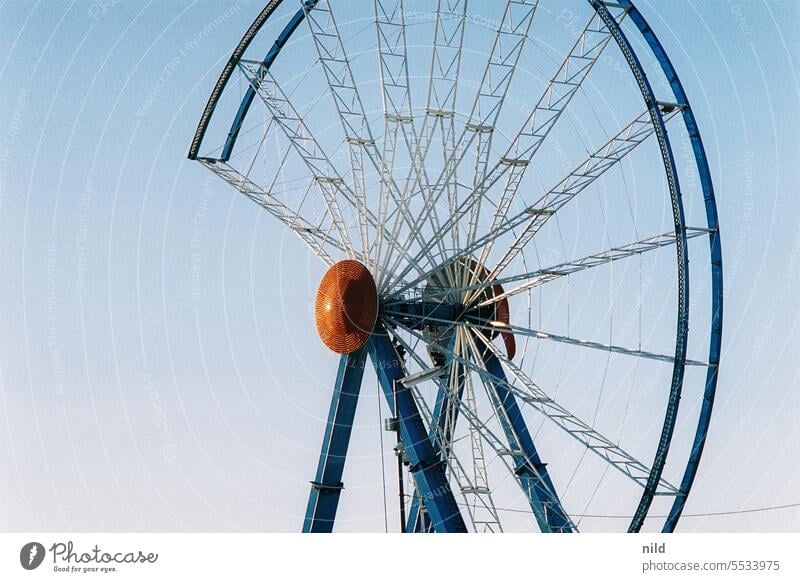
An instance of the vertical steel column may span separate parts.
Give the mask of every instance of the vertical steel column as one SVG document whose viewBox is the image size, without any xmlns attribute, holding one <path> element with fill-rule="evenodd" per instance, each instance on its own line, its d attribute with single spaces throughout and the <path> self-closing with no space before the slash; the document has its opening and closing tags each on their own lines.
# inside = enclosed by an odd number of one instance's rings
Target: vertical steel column
<svg viewBox="0 0 800 582">
<path fill-rule="evenodd" d="M 431 426 L 429 432 L 429 437 L 434 445 L 437 441 L 437 435 L 441 435 L 438 440 L 449 447 L 452 440 L 464 387 L 464 367 L 458 365 L 457 392 L 454 399 L 450 391 L 449 380 L 449 375 L 438 379 L 439 386 L 432 416 Z M 406 525 L 406 531 L 416 533 L 432 531 L 432 525 L 428 515 L 424 508 L 424 502 L 418 491 L 414 490 L 411 507 Z M 443 369 L 450 370 L 453 364 L 451 355 L 447 355 Z M 449 345 L 449 351 L 453 350 L 455 338 L 454 332 Z M 449 451 L 444 451 L 444 458 L 448 457 Z"/>
<path fill-rule="evenodd" d="M 405 375 L 405 369 L 383 325 L 379 323 L 373 332 L 368 347 L 380 383 L 389 406 L 394 416 L 398 419 L 404 452 L 410 464 L 409 470 L 414 480 L 416 489 L 423 500 L 435 532 L 466 532 L 467 529 L 446 476 L 444 461 L 437 443 L 432 443 L 411 391 L 400 381 Z"/>
<path fill-rule="evenodd" d="M 572 525 L 562 506 L 544 463 L 539 456 L 513 393 L 505 387 L 507 380 L 501 364 L 497 357 L 486 349 L 482 355 L 486 370 L 499 381 L 490 382 L 494 391 L 492 400 L 498 411 L 498 417 L 509 441 L 509 447 L 514 452 L 515 472 L 519 482 L 527 496 L 540 528 L 542 532 L 572 533 Z"/>
<path fill-rule="evenodd" d="M 332 531 L 341 490 L 343 486 L 341 480 L 348 447 L 367 354 L 367 348 L 362 348 L 354 353 L 341 356 L 316 476 L 311 489 L 303 528 L 303 532 L 328 532 Z"/>
</svg>

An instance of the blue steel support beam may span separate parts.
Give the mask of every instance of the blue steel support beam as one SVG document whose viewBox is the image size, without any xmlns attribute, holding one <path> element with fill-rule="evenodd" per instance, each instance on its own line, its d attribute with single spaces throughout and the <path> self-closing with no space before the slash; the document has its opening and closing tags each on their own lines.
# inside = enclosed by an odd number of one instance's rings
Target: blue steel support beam
<svg viewBox="0 0 800 582">
<path fill-rule="evenodd" d="M 441 435 L 440 440 L 444 443 L 451 444 L 453 436 L 452 432 L 455 426 L 460 408 L 458 404 L 463 396 L 464 378 L 464 369 L 462 365 L 456 364 L 458 372 L 456 401 L 451 398 L 449 382 L 449 375 L 437 379 L 439 386 L 432 416 L 432 425 L 429 431 L 429 437 L 433 443 L 437 442 L 437 434 Z M 416 533 L 429 532 L 433 529 L 426 511 L 420 511 L 424 506 L 422 499 L 415 489 L 412 499 L 412 503 L 407 520 L 406 531 Z M 445 361 L 444 370 L 450 370 L 452 365 L 452 358 L 448 354 Z M 451 353 L 454 347 L 455 332 L 451 340 L 449 348 Z M 448 423 L 448 414 L 453 415 Z"/>
<path fill-rule="evenodd" d="M 445 465 L 438 445 L 430 440 L 429 435 L 411 392 L 401 381 L 405 374 L 405 368 L 383 326 L 380 322 L 373 331 L 368 347 L 381 386 L 390 409 L 399 422 L 401 438 L 405 455 L 410 463 L 409 472 L 414 480 L 415 488 L 423 499 L 434 530 L 438 533 L 447 532 L 467 532 L 466 527 L 445 473 Z"/>
<path fill-rule="evenodd" d="M 506 387 L 506 377 L 500 361 L 489 350 L 484 350 L 482 357 L 487 370 L 499 381 L 490 383 L 493 390 L 493 403 L 498 409 L 498 417 L 509 442 L 509 447 L 513 450 L 519 448 L 523 455 L 514 455 L 515 471 L 519 482 L 528 498 L 538 524 L 542 532 L 551 533 L 572 533 L 572 525 L 562 506 L 549 474 L 536 449 L 515 397 Z"/>
<path fill-rule="evenodd" d="M 367 354 L 367 350 L 363 348 L 353 353 L 341 356 L 316 476 L 312 485 L 302 532 L 328 532 L 332 531 L 341 490 L 344 486 L 341 481 Z"/>
<path fill-rule="evenodd" d="M 707 372 L 702 405 L 691 451 L 680 487 L 681 495 L 676 497 L 662 531 L 666 533 L 674 531 L 684 507 L 696 475 L 708 432 L 716 391 L 722 339 L 723 289 L 722 255 L 717 211 L 713 184 L 705 150 L 696 120 L 684 89 L 675 69 L 660 42 L 641 13 L 629 0 L 621 0 L 620 4 L 627 9 L 630 19 L 634 23 L 654 54 L 673 92 L 676 102 L 683 105 L 682 116 L 691 142 L 703 192 L 707 224 L 710 231 L 709 235 L 712 285 L 711 294 L 712 319 L 708 361 L 710 365 Z"/>
</svg>

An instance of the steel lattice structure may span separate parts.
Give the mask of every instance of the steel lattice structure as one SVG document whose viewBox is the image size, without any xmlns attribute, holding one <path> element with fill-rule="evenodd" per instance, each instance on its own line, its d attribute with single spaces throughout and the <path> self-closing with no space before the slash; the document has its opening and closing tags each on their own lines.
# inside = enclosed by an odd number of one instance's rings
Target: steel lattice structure
<svg viewBox="0 0 800 582">
<path fill-rule="evenodd" d="M 324 342 L 341 356 L 317 471 L 311 489 L 303 531 L 332 531 L 343 486 L 342 476 L 366 362 L 371 360 L 391 415 L 386 426 L 397 433 L 401 473 L 409 474 L 413 487 L 402 529 L 415 532 L 504 531 L 493 479 L 496 466 L 516 482 L 541 532 L 577 532 L 583 516 L 568 491 L 587 454 L 604 468 L 584 507 L 588 507 L 603 485 L 607 469 L 631 486 L 628 531 L 641 531 L 656 498 L 670 499 L 668 517 L 658 526 L 667 533 L 675 529 L 695 479 L 708 432 L 717 383 L 722 331 L 722 258 L 714 190 L 702 140 L 688 97 L 660 41 L 631 1 L 576 0 L 569 26 L 563 23 L 558 1 L 514 0 L 494 3 L 494 19 L 487 18 L 467 0 L 442 0 L 412 24 L 402 0 L 365 0 L 358 31 L 352 32 L 334 17 L 346 8 L 327 0 L 271 0 L 260 12 L 231 55 L 208 99 L 188 154 L 279 220 L 330 267 L 317 296 L 317 324 Z M 672 351 L 642 346 L 641 325 L 638 345 L 587 339 L 532 326 L 530 317 L 540 290 L 639 260 L 639 296 L 642 262 L 671 248 Z M 669 379 L 657 404 L 661 422 L 647 447 L 603 430 L 593 417 L 577 412 L 538 380 L 539 368 L 525 360 L 540 343 L 607 355 L 604 383 L 612 356 L 669 368 Z M 533 267 L 528 264 L 544 232 L 563 229 L 558 219 L 634 159 L 634 151 L 657 164 L 670 224 L 650 234 Z M 544 166 L 541 154 L 577 116 L 578 102 L 591 104 L 589 87 L 611 85 L 607 78 L 593 79 L 605 59 L 619 59 L 638 106 L 624 116 L 629 120 L 585 150 L 583 159 L 563 163 L 556 179 L 538 195 L 530 192 Z M 570 43 L 546 54 L 558 53 L 538 91 L 521 70 L 528 53 L 538 49 L 537 22 L 553 17 Z M 708 355 L 689 357 L 690 288 L 689 242 L 707 237 L 705 251 L 693 247 L 692 260 L 708 269 L 702 300 L 709 313 L 696 332 Z M 541 432 L 554 429 L 582 451 L 566 487 L 558 464 L 542 452 Z M 690 224 L 681 179 L 688 171 L 698 178 L 693 192 L 704 221 Z M 687 394 L 698 400 L 693 434 L 678 418 L 679 404 Z M 668 128 L 685 136 L 687 156 L 677 159 Z M 705 371 L 702 387 L 686 392 L 687 369 Z M 219 104 L 236 81 L 244 88 L 230 111 Z M 314 108 L 325 99 L 327 128 L 315 129 Z M 268 45 L 265 58 L 248 58 L 254 45 Z M 316 71 L 316 81 L 303 90 L 304 71 Z M 365 59 L 372 59 L 373 76 L 361 80 Z M 220 140 L 208 133 L 215 122 L 225 129 Z M 471 46 L 472 33 L 486 40 L 480 51 Z M 675 454 L 676 432 L 683 433 L 685 445 Z M 298 97 L 303 91 L 316 97 L 311 106 Z M 541 418 L 543 426 L 534 431 L 530 417 Z M 371 29 L 374 43 L 358 36 Z M 648 201 L 656 192 L 633 195 Z M 290 180 L 302 187 L 287 191 Z M 505 350 L 494 344 L 502 336 Z"/>
</svg>

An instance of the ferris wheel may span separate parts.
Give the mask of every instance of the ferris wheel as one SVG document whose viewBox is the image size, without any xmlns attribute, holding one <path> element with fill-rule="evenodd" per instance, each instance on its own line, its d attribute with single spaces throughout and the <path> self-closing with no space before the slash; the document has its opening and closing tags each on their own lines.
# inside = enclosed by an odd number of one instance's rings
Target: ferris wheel
<svg viewBox="0 0 800 582">
<path fill-rule="evenodd" d="M 698 126 L 678 75 L 652 28 L 630 0 L 514 0 L 493 2 L 384 0 L 349 2 L 270 0 L 241 38 L 211 92 L 188 154 L 269 213 L 328 266 L 315 298 L 316 346 L 340 357 L 318 467 L 311 485 L 303 532 L 332 531 L 341 495 L 344 467 L 367 360 L 371 361 L 388 411 L 384 428 L 396 434 L 402 532 L 505 531 L 533 526 L 544 532 L 675 530 L 694 482 L 708 432 L 717 383 L 722 327 L 722 256 L 712 180 Z"/>
</svg>

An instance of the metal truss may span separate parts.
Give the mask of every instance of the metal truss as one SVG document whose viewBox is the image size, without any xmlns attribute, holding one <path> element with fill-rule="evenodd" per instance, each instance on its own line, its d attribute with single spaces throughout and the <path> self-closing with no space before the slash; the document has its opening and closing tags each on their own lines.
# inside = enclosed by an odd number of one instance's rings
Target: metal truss
<svg viewBox="0 0 800 582">
<path fill-rule="evenodd" d="M 488 278 L 494 278 L 505 269 L 549 219 L 561 208 L 615 165 L 621 162 L 623 158 L 655 132 L 650 120 L 650 111 L 641 114 L 592 154 L 581 166 L 565 177 L 553 188 L 533 205 L 525 209 L 524 213 L 531 218 L 524 223 L 523 229 L 491 272 Z M 667 113 L 665 121 L 677 113 L 679 107 L 672 104 L 661 104 L 662 111 Z"/>
<path fill-rule="evenodd" d="M 472 191 L 471 196 L 477 197 L 478 203 L 472 207 L 468 221 L 466 241 L 473 240 L 477 230 L 481 204 L 486 190 L 484 185 L 495 128 L 531 27 L 538 1 L 511 1 L 507 3 L 490 55 L 470 118 L 464 129 L 474 134 L 468 141 L 475 142 L 475 169 L 473 174 Z M 461 152 L 462 157 L 467 152 Z"/>
<path fill-rule="evenodd" d="M 442 153 L 444 172 L 451 175 L 444 185 L 450 205 L 455 205 L 458 193 L 457 176 L 455 170 L 451 171 L 448 166 L 454 163 L 456 144 L 455 111 L 463 46 L 467 5 L 467 0 L 438 0 L 435 16 L 435 25 L 425 114 L 414 162 L 424 166 L 432 143 L 438 130 Z M 454 232 L 452 240 L 454 247 L 458 247 L 458 233 Z"/>
<path fill-rule="evenodd" d="M 511 373 L 524 387 L 524 391 L 511 384 L 507 384 L 509 391 L 516 394 L 518 398 L 543 414 L 563 430 L 582 443 L 592 452 L 598 455 L 615 468 L 641 486 L 644 487 L 651 473 L 651 469 L 625 451 L 621 447 L 554 401 L 488 340 L 481 334 L 474 334 L 481 342 Z M 665 480 L 661 478 L 659 482 L 661 488 L 658 493 L 662 495 L 678 495 L 678 489 Z"/>
<path fill-rule="evenodd" d="M 325 200 L 340 241 L 351 258 L 356 258 L 356 252 L 352 244 L 348 229 L 352 223 L 347 224 L 339 204 L 339 198 L 343 199 L 356 209 L 364 209 L 363 201 L 357 199 L 341 177 L 301 117 L 283 91 L 261 63 L 242 60 L 240 65 L 250 84 L 264 103 L 277 124 L 283 131 L 290 144 L 306 165 L 320 193 Z"/>
<path fill-rule="evenodd" d="M 496 226 L 474 242 L 454 254 L 446 261 L 445 265 L 452 264 L 493 243 L 504 235 L 521 227 L 522 231 L 511 244 L 501 260 L 489 275 L 488 280 L 495 280 L 498 275 L 525 247 L 533 237 L 556 212 L 610 169 L 619 163 L 639 145 L 656 132 L 650 122 L 650 111 L 644 111 L 636 117 L 543 195 L 535 202 Z M 424 275 L 391 290 L 393 294 L 400 294 L 426 280 Z M 666 121 L 678 113 L 680 107 L 670 104 L 660 104 L 666 113 Z"/>
<path fill-rule="evenodd" d="M 363 256 L 374 271 L 381 271 L 380 259 L 369 252 L 374 248 L 381 249 L 383 241 L 392 236 L 385 228 L 385 219 L 379 221 L 368 209 L 366 193 L 364 155 L 381 177 L 379 212 L 386 216 L 390 197 L 398 206 L 402 200 L 401 192 L 392 172 L 397 135 L 393 135 L 393 142 L 389 144 L 384 143 L 384 153 L 380 151 L 369 125 L 351 66 L 328 0 L 322 0 L 313 6 L 304 5 L 306 17 L 334 104 L 344 132 L 349 151 L 353 181 L 354 196 L 359 205 L 359 224 Z M 393 110 L 387 117 L 393 128 L 402 127 L 401 120 L 410 120 L 409 115 L 404 118 L 401 111 Z M 393 76 L 387 90 L 396 98 L 399 89 Z M 397 216 L 403 222 L 410 222 L 410 218 L 396 208 Z M 370 243 L 369 225 L 375 228 L 375 239 Z M 396 10 L 391 13 L 395 19 L 401 19 L 401 12 Z M 388 152 L 391 158 L 385 164 L 382 157 Z M 389 248 L 396 246 L 391 238 L 388 243 Z M 390 49 L 387 59 L 396 56 Z M 404 92 L 409 89 L 406 80 Z M 396 99 L 391 99 L 390 103 L 394 106 Z M 419 237 L 418 233 L 411 232 L 412 236 Z M 402 19 L 397 24 L 403 27 Z M 389 9 L 384 2 L 382 8 Z M 391 75 L 397 71 L 386 73 Z"/>
<path fill-rule="evenodd" d="M 492 531 L 502 531 L 502 526 L 489 484 L 485 463 L 473 458 L 473 476 L 467 475 L 464 463 L 455 455 L 451 455 L 450 460 L 455 471 L 452 475 L 456 480 L 467 507 L 475 530 Z M 465 375 L 465 398 L 458 399 L 447 383 L 442 382 L 441 370 L 439 374 L 427 374 L 426 380 L 434 380 L 440 388 L 439 396 L 443 393 L 449 397 L 467 423 L 470 434 L 474 434 L 481 454 L 483 454 L 483 443 L 487 444 L 512 476 L 518 480 L 518 475 L 513 464 L 523 463 L 526 457 L 524 451 L 518 448 L 512 448 L 491 430 L 485 422 L 479 418 L 473 401 L 467 394 L 466 390 L 472 386 L 471 374 Z M 415 502 L 409 515 L 408 531 L 427 531 L 418 521 L 424 521 L 417 516 L 424 511 L 424 505 L 419 502 L 420 498 L 415 496 Z M 420 366 L 425 368 L 426 364 L 404 337 L 389 327 L 392 336 Z M 423 397 L 416 395 L 423 416 L 431 427 L 439 426 L 436 417 L 428 410 Z M 431 436 L 439 442 L 439 447 L 445 447 L 441 431 L 435 431 Z M 472 374 L 476 374 L 483 379 L 490 376 L 490 372 L 483 370 L 471 370 Z M 417 333 L 411 333 L 418 338 L 422 338 Z M 456 357 L 463 359 L 463 354 Z"/>
<path fill-rule="evenodd" d="M 505 285 L 514 281 L 527 280 L 527 282 L 483 301 L 477 305 L 483 306 L 498 302 L 505 298 L 519 294 L 558 278 L 601 266 L 623 259 L 644 254 L 664 247 L 676 244 L 675 232 L 666 232 L 627 244 L 615 247 L 577 259 L 555 265 L 530 273 L 498 278 L 495 284 Z M 708 235 L 710 230 L 704 228 L 686 227 L 686 234 L 687 239 Z"/>
<path fill-rule="evenodd" d="M 470 215 L 486 193 L 507 171 L 511 170 L 493 221 L 493 227 L 502 222 L 504 212 L 508 210 L 521 180 L 523 172 L 558 120 L 598 59 L 611 38 L 607 27 L 597 15 L 593 15 L 556 72 L 550 80 L 535 107 L 513 140 L 505 155 L 486 174 L 481 183 L 480 194 L 463 200 L 456 209 L 451 210 L 451 217 L 439 230 L 437 237 L 441 238 L 451 230 L 456 228 L 464 216 Z M 483 240 L 480 246 L 470 239 L 467 243 L 471 253 L 489 241 Z M 408 265 L 397 276 L 393 282 L 400 282 L 410 271 Z M 423 247 L 423 251 L 414 257 L 417 261 L 422 260 L 427 249 Z M 482 124 L 474 125 L 478 134 L 484 131 Z M 437 184 L 432 187 L 432 196 L 437 197 Z M 619 18 L 624 18 L 625 10 L 621 10 Z M 453 167 L 458 167 L 461 160 L 457 159 Z"/>
<path fill-rule="evenodd" d="M 477 113 L 478 123 L 467 123 L 466 129 L 475 133 L 474 140 L 476 144 L 475 161 L 471 197 L 474 202 L 468 212 L 466 242 L 474 241 L 477 232 L 482 204 L 490 185 L 486 180 L 494 130 L 509 89 L 513 72 L 515 71 L 531 26 L 538 2 L 533 2 L 509 2 L 492 51 L 473 112 Z M 511 201 L 501 197 L 497 204 L 499 209 Z M 474 282 L 477 275 L 475 271 L 470 282 Z M 457 232 L 460 228 L 457 223 L 453 231 Z M 481 258 L 478 262 L 482 264 L 485 260 Z"/>
<path fill-rule="evenodd" d="M 478 339 L 482 345 L 508 369 L 521 386 L 505 381 L 484 370 L 468 359 L 459 357 L 440 344 L 436 347 L 451 356 L 456 361 L 462 363 L 488 380 L 502 383 L 514 396 L 541 413 L 570 435 L 640 486 L 644 487 L 650 474 L 650 468 L 625 451 L 621 447 L 557 403 L 539 387 L 480 333 L 476 333 L 473 337 Z M 678 495 L 678 489 L 667 481 L 661 478 L 658 495 Z M 402 325 L 411 334 L 422 339 L 421 335 L 396 320 L 392 320 L 398 325 Z"/>
<path fill-rule="evenodd" d="M 407 218 L 407 201 L 404 193 L 398 198 L 392 186 L 395 162 L 400 141 L 405 144 L 405 150 L 411 158 L 411 172 L 416 172 L 420 181 L 421 164 L 417 163 L 417 135 L 415 130 L 408 74 L 408 60 L 404 14 L 402 0 L 374 0 L 375 23 L 377 32 L 377 49 L 379 61 L 384 115 L 384 131 L 382 155 L 379 210 L 379 229 L 383 230 L 388 219 L 388 200 L 393 197 L 396 211 L 391 236 L 395 241 L 400 235 L 400 227 Z M 375 260 L 378 265 L 377 282 L 380 288 L 388 268 L 394 244 L 384 249 L 380 236 L 375 251 Z M 415 240 L 419 235 L 417 229 L 412 229 L 410 239 Z"/>
<path fill-rule="evenodd" d="M 496 34 L 468 120 L 445 162 L 443 170 L 435 184 L 429 185 L 423 208 L 412 227 L 414 231 L 421 230 L 428 220 L 432 221 L 432 243 L 422 245 L 421 256 L 425 257 L 435 245 L 440 246 L 444 237 L 437 234 L 442 230 L 435 216 L 436 205 L 445 192 L 449 192 L 451 216 L 457 200 L 451 188 L 458 168 L 466 157 L 472 143 L 477 139 L 476 161 L 473 188 L 481 183 L 491 149 L 491 139 L 515 70 L 531 25 L 538 1 L 508 0 L 502 18 L 496 30 Z M 396 271 L 400 263 L 396 261 L 391 267 L 391 271 Z M 412 192 L 420 185 L 418 180 L 411 185 Z M 454 232 L 453 239 L 458 240 L 457 229 L 447 229 Z M 474 222 L 477 228 L 477 214 Z"/>
<path fill-rule="evenodd" d="M 486 458 L 484 448 L 484 440 L 480 431 L 474 424 L 470 423 L 468 428 L 472 463 L 472 487 L 468 490 L 461 491 L 470 496 L 468 503 L 471 519 L 477 530 L 484 533 L 493 533 L 502 532 L 502 525 L 492 496 L 486 464 Z M 474 387 L 471 374 L 467 374 L 465 379 L 464 400 L 465 407 L 477 411 L 477 406 Z"/>
<path fill-rule="evenodd" d="M 492 288 L 498 285 L 504 287 L 520 281 L 526 282 L 495 295 L 475 304 L 480 307 L 497 303 L 503 299 L 523 293 L 559 278 L 603 266 L 624 259 L 641 255 L 676 244 L 675 232 L 665 232 L 646 238 L 554 265 L 532 271 L 509 275 L 452 288 L 442 291 L 426 291 L 425 296 L 428 300 L 438 299 L 455 294 Z M 710 236 L 714 231 L 704 227 L 685 227 L 687 240 L 702 236 Z"/>
<path fill-rule="evenodd" d="M 328 206 L 329 219 L 338 234 L 339 241 L 338 248 L 342 248 L 350 257 L 357 258 L 366 264 L 370 262 L 367 250 L 357 251 L 352 244 L 349 232 L 360 219 L 355 216 L 345 217 L 338 203 L 339 197 L 348 203 L 348 208 L 356 210 L 359 216 L 363 216 L 367 224 L 375 229 L 376 237 L 382 240 L 386 235 L 377 218 L 341 176 L 286 95 L 274 79 L 269 74 L 263 64 L 253 61 L 241 60 L 240 67 L 247 76 L 250 85 L 265 104 L 273 119 L 283 132 L 293 149 L 301 158 L 309 171 L 315 186 L 321 194 Z M 401 250 L 400 254 L 408 259 L 408 254 Z"/>
<path fill-rule="evenodd" d="M 332 247 L 336 250 L 346 254 L 348 250 L 330 235 L 334 227 L 332 220 L 324 227 L 325 218 L 329 215 L 323 216 L 322 221 L 316 225 L 312 224 L 302 217 L 299 212 L 291 209 L 273 195 L 269 189 L 265 189 L 254 182 L 227 163 L 216 159 L 206 159 L 200 158 L 201 163 L 222 179 L 260 206 L 284 224 L 311 248 L 313 252 L 329 265 L 335 263 L 325 247 Z"/>
<path fill-rule="evenodd" d="M 477 531 L 479 526 L 485 529 L 489 523 L 485 516 L 486 511 L 496 513 L 490 490 L 482 485 L 485 481 L 485 465 L 482 481 L 476 481 L 476 469 L 474 457 L 472 475 L 468 474 L 465 466 L 454 453 L 453 447 L 457 417 L 464 406 L 464 390 L 471 387 L 470 377 L 463 366 L 449 359 L 442 367 L 408 377 L 403 381 L 415 387 L 419 383 L 432 379 L 439 387 L 433 413 L 427 412 L 427 406 L 422 398 L 418 398 L 418 405 L 428 420 L 430 439 L 436 442 L 443 458 L 451 469 L 450 476 L 454 478 L 463 497 L 473 526 Z M 418 532 L 432 531 L 432 525 L 428 516 L 423 497 L 416 490 L 412 496 L 412 503 L 408 516 L 406 530 Z M 396 333 L 392 333 L 398 343 L 422 366 L 426 365 L 420 356 L 403 340 Z M 464 349 L 464 341 L 459 333 L 455 333 L 451 342 L 454 353 L 461 353 Z M 474 428 L 473 408 L 467 413 L 470 418 L 470 427 Z M 479 512 L 483 521 L 479 524 L 474 520 Z M 502 531 L 498 524 L 493 531 Z"/>
<path fill-rule="evenodd" d="M 549 533 L 571 533 L 576 531 L 575 525 L 566 513 L 550 477 L 545 463 L 543 463 L 536 448 L 514 394 L 508 390 L 504 371 L 498 360 L 485 349 L 479 350 L 473 338 L 467 333 L 473 357 L 478 365 L 489 374 L 480 376 L 511 448 L 522 451 L 525 455 L 515 458 L 515 473 L 528 499 L 537 522 L 541 531 Z"/>
<path fill-rule="evenodd" d="M 581 347 L 614 353 L 670 363 L 674 363 L 675 359 L 672 355 L 661 354 L 639 349 L 636 349 L 566 336 L 540 330 L 532 329 L 511 325 L 487 325 L 467 316 L 468 320 L 461 324 L 466 327 L 488 333 L 500 330 L 509 332 L 519 336 L 527 336 L 542 340 L 549 340 Z M 709 363 L 687 359 L 684 364 L 696 366 L 708 366 Z"/>
<path fill-rule="evenodd" d="M 303 8 L 319 58 L 349 147 L 350 162 L 352 174 L 354 196 L 358 209 L 362 253 L 368 261 L 370 245 L 367 214 L 367 204 L 364 161 L 365 154 L 376 169 L 381 167 L 380 156 L 365 113 L 363 104 L 332 12 L 328 0 L 321 0 L 313 8 L 303 3 Z M 376 265 L 370 261 L 368 264 L 374 269 Z"/>
</svg>

